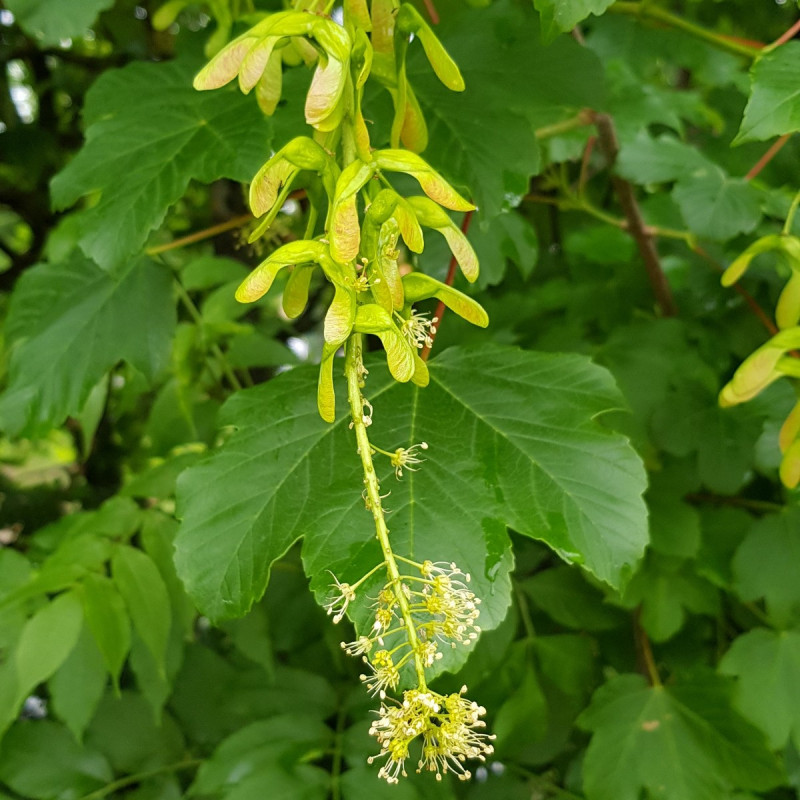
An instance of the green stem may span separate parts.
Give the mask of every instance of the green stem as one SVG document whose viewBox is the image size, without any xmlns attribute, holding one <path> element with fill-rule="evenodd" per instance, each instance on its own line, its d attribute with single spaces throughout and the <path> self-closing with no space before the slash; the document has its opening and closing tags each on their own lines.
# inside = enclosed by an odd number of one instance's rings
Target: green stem
<svg viewBox="0 0 800 800">
<path fill-rule="evenodd" d="M 764 625 L 770 628 L 774 628 L 774 625 L 768 615 L 752 602 L 743 602 L 741 605 L 757 618 Z"/>
<path fill-rule="evenodd" d="M 534 132 L 537 139 L 545 139 L 566 133 L 579 128 L 592 124 L 594 117 L 594 112 L 589 109 L 583 109 L 576 115 L 565 120 L 538 128 Z"/>
<path fill-rule="evenodd" d="M 200 759 L 189 759 L 147 771 L 126 776 L 112 782 L 101 788 L 83 796 L 78 800 L 99 800 L 123 788 L 160 775 L 168 774 L 196 767 L 204 762 Z"/>
<path fill-rule="evenodd" d="M 150 256 L 159 254 L 186 246 L 220 234 L 244 225 L 254 220 L 252 214 L 245 214 L 210 227 L 163 244 L 154 246 L 146 249 L 145 253 Z"/>
<path fill-rule="evenodd" d="M 526 637 L 530 640 L 536 638 L 535 630 L 528 605 L 527 598 L 522 590 L 514 582 L 514 592 L 522 622 L 526 633 Z"/>
<path fill-rule="evenodd" d="M 786 235 L 790 233 L 797 210 L 800 203 L 800 190 L 795 195 L 790 206 L 782 232 L 782 233 Z"/>
<path fill-rule="evenodd" d="M 364 476 L 364 483 L 375 525 L 377 539 L 383 553 L 390 585 L 400 610 L 409 644 L 412 649 L 415 669 L 419 688 L 422 692 L 427 690 L 423 664 L 419 654 L 419 644 L 414 620 L 406 597 L 402 589 L 402 583 L 397 563 L 391 545 L 380 493 L 380 486 L 372 459 L 372 448 L 363 419 L 362 370 L 362 334 L 352 334 L 346 346 L 345 372 L 347 380 L 349 405 Z"/>
<path fill-rule="evenodd" d="M 194 321 L 203 333 L 205 329 L 205 323 L 199 310 L 186 289 L 182 285 L 176 277 L 174 282 L 180 299 Z M 232 387 L 237 391 L 241 391 L 243 387 L 219 346 L 215 344 L 211 344 L 209 348 Z"/>
<path fill-rule="evenodd" d="M 512 771 L 528 779 L 534 786 L 538 792 L 546 792 L 559 798 L 564 798 L 564 800 L 585 800 L 584 796 L 576 794 L 560 786 L 545 776 L 539 775 L 528 769 L 517 764 L 512 763 L 508 765 Z"/>
<path fill-rule="evenodd" d="M 752 60 L 760 53 L 760 49 L 755 47 L 734 41 L 712 31 L 702 27 L 658 6 L 642 2 L 624 2 L 620 0 L 612 5 L 608 10 L 613 13 L 625 14 L 643 19 L 648 19 L 660 22 L 730 53 Z"/>
</svg>

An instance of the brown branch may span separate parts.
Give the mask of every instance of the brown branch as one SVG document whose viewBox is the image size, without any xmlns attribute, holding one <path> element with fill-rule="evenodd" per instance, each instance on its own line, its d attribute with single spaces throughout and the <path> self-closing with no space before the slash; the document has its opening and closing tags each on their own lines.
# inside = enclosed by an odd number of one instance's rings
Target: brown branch
<svg viewBox="0 0 800 800">
<path fill-rule="evenodd" d="M 254 219 L 252 214 L 244 214 L 210 227 L 163 244 L 147 248 L 146 254 L 151 256 L 175 249 L 207 239 L 241 226 Z"/>
<path fill-rule="evenodd" d="M 800 20 L 798 20 L 777 39 L 769 46 L 772 48 L 782 45 L 793 38 L 800 30 Z"/>
<path fill-rule="evenodd" d="M 780 332 L 769 316 L 750 293 L 737 283 L 733 285 L 734 290 L 743 298 L 755 316 L 759 319 L 765 329 L 773 336 Z M 696 244 L 692 249 L 696 253 L 702 257 L 713 269 L 720 273 L 724 272 L 724 267 L 720 264 L 704 249 Z"/>
<path fill-rule="evenodd" d="M 745 179 L 749 181 L 756 177 L 767 165 L 789 140 L 791 134 L 785 134 L 776 140 L 745 176 Z"/>
<path fill-rule="evenodd" d="M 659 309 L 662 315 L 667 317 L 676 315 L 678 310 L 662 268 L 654 240 L 643 219 L 631 184 L 626 180 L 612 173 L 611 180 L 627 222 L 627 230 L 634 240 L 644 262 L 648 277 Z M 619 150 L 616 134 L 611 118 L 605 114 L 596 114 L 595 119 L 600 146 L 611 169 L 614 166 Z"/>
<path fill-rule="evenodd" d="M 423 0 L 426 10 L 431 21 L 434 25 L 438 25 L 440 21 L 439 15 L 433 0 Z"/>
<path fill-rule="evenodd" d="M 450 260 L 447 275 L 445 281 L 446 285 L 451 286 L 454 282 L 458 263 L 454 254 Z M 433 318 L 437 321 L 436 326 L 436 330 L 440 327 L 446 308 L 443 302 L 439 301 Z M 426 345 L 422 351 L 420 356 L 423 361 L 427 361 L 437 332 L 432 329 L 430 339 L 430 344 Z M 462 221 L 461 228 L 462 233 L 467 234 L 471 221 L 473 215 L 473 211 L 467 211 Z"/>
<path fill-rule="evenodd" d="M 641 624 L 641 606 L 638 606 L 633 613 L 633 631 L 637 654 L 640 665 L 640 671 L 646 675 L 652 687 L 661 687 L 662 683 L 657 668 L 649 637 Z"/>
</svg>

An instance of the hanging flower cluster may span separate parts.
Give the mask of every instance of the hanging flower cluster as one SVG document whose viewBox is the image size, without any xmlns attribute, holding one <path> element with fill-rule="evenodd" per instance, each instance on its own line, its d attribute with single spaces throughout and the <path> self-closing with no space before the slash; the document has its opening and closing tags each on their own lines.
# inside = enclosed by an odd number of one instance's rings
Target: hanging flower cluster
<svg viewBox="0 0 800 800">
<path fill-rule="evenodd" d="M 370 670 L 360 677 L 369 692 L 382 700 L 378 715 L 369 732 L 377 738 L 381 751 L 369 762 L 387 756 L 379 775 L 391 783 L 406 774 L 405 765 L 413 741 L 419 740 L 418 770 L 435 771 L 438 779 L 449 770 L 463 780 L 472 775 L 463 765 L 468 758 L 483 760 L 493 752 L 491 736 L 481 731 L 484 709 L 463 697 L 466 687 L 458 694 L 443 696 L 424 688 L 406 689 L 400 701 L 387 696 L 399 686 L 402 668 L 414 659 L 427 669 L 443 656 L 439 647 L 468 645 L 477 639 L 480 629 L 477 623 L 480 601 L 469 588 L 470 576 L 452 563 L 425 561 L 421 563 L 395 556 L 397 560 L 411 567 L 414 574 L 400 575 L 382 588 L 373 604 L 374 621 L 369 632 L 341 646 L 350 655 L 362 657 Z M 355 597 L 354 588 L 335 579 L 332 596 L 327 606 L 335 621 L 341 618 L 342 611 Z M 356 584 L 356 589 L 366 580 L 366 576 Z"/>
<path fill-rule="evenodd" d="M 319 0 L 296 0 L 295 9 L 265 14 L 256 25 L 219 50 L 194 81 L 198 90 L 216 89 L 236 79 L 243 93 L 254 91 L 264 113 L 273 114 L 281 97 L 283 67 L 303 61 L 315 69 L 305 102 L 305 118 L 314 135 L 294 138 L 271 156 L 252 179 L 248 204 L 259 222 L 250 237 L 251 243 L 266 233 L 293 190 L 303 189 L 309 206 L 304 238 L 278 246 L 252 271 L 235 293 L 244 304 L 265 296 L 282 270 L 289 270 L 281 303 L 286 316 L 294 319 L 306 309 L 314 275 L 321 275 L 332 287 L 332 298 L 325 314 L 317 402 L 322 419 L 335 420 L 334 356 L 344 346 L 351 423 L 363 468 L 365 508 L 372 514 L 384 560 L 353 584 L 335 579 L 324 608 L 338 624 L 356 601 L 367 601 L 363 586 L 379 569 L 387 576 L 371 607 L 370 626 L 342 648 L 365 662 L 364 687 L 382 703 L 370 731 L 379 745 L 380 775 L 392 784 L 405 773 L 410 746 L 418 752 L 418 769 L 468 779 L 467 759 L 483 760 L 492 752 L 491 737 L 482 731 L 484 709 L 458 693 L 445 696 L 428 689 L 425 672 L 443 657 L 443 648 L 471 644 L 479 637 L 479 600 L 470 589 L 470 576 L 453 563 L 412 560 L 393 553 L 372 456 L 386 455 L 397 479 L 420 468 L 427 442 L 384 451 L 369 442 L 374 407 L 362 393 L 367 374 L 362 358 L 362 338 L 366 333 L 380 339 L 392 377 L 425 387 L 430 376 L 420 351 L 432 345 L 439 319 L 417 311 L 416 304 L 433 297 L 475 326 L 488 326 L 488 315 L 476 301 L 452 287 L 401 264 L 401 243 L 413 254 L 424 250 L 426 228 L 443 236 L 468 282 L 478 279 L 478 261 L 472 246 L 447 211 L 470 212 L 474 207 L 419 155 L 429 141 L 426 122 L 406 74 L 406 53 L 413 39 L 419 42 L 440 82 L 456 92 L 465 89 L 459 68 L 411 4 L 383 0 L 344 0 L 342 25 L 327 16 L 334 4 Z M 365 83 L 373 77 L 390 95 L 395 110 L 388 148 L 373 149 L 361 106 Z M 400 195 L 392 181 L 397 176 L 413 179 L 422 194 Z"/>
</svg>

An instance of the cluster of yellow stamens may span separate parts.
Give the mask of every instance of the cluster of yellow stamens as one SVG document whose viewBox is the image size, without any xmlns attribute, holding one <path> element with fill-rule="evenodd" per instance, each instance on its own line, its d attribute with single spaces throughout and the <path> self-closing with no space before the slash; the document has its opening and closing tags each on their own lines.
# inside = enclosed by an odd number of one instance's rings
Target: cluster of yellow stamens
<svg viewBox="0 0 800 800">
<path fill-rule="evenodd" d="M 483 760 L 494 752 L 490 742 L 495 738 L 480 730 L 486 726 L 481 719 L 486 709 L 463 697 L 467 687 L 462 687 L 461 692 L 444 696 L 434 692 L 414 689 L 404 692 L 402 701 L 383 702 L 369 732 L 377 738 L 381 750 L 378 755 L 370 757 L 369 763 L 386 756 L 378 775 L 391 783 L 397 783 L 400 776 L 407 776 L 405 762 L 410 756 L 409 747 L 416 739 L 421 739 L 421 755 L 418 761 L 417 772 L 426 771 L 435 772 L 437 780 L 441 780 L 444 773 L 451 772 L 464 781 L 472 776 L 464 766 L 467 759 Z"/>
<path fill-rule="evenodd" d="M 387 756 L 378 774 L 392 784 L 406 774 L 405 765 L 411 743 L 419 739 L 421 748 L 417 771 L 427 770 L 435 772 L 438 780 L 444 773 L 451 772 L 464 780 L 471 776 L 464 767 L 464 761 L 473 758 L 483 759 L 492 752 L 491 737 L 481 731 L 484 709 L 463 697 L 466 687 L 460 693 L 443 696 L 422 687 L 405 691 L 401 703 L 387 695 L 400 685 L 402 668 L 414 659 L 428 669 L 441 657 L 440 644 L 469 644 L 477 639 L 480 629 L 477 625 L 480 601 L 469 588 L 470 577 L 453 563 L 425 561 L 421 563 L 395 556 L 414 569 L 414 574 L 402 575 L 382 587 L 373 604 L 374 620 L 369 632 L 341 646 L 348 654 L 361 657 L 370 670 L 360 676 L 370 694 L 381 698 L 381 709 L 369 732 L 377 738 L 381 751 L 369 761 Z M 334 581 L 335 595 L 326 606 L 337 622 L 355 596 L 355 590 L 366 580 L 366 576 L 353 586 Z M 399 596 L 403 599 L 408 616 L 401 612 Z M 408 618 L 413 622 L 413 635 L 409 635 Z"/>
</svg>

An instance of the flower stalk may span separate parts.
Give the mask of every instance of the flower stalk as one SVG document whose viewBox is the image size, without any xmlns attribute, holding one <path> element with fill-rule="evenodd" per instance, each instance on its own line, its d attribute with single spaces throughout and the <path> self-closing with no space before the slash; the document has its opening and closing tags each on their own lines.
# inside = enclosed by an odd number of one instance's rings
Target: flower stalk
<svg viewBox="0 0 800 800">
<path fill-rule="evenodd" d="M 380 490 L 380 485 L 374 466 L 372 456 L 373 448 L 370 442 L 363 415 L 364 399 L 362 394 L 364 370 L 362 358 L 362 336 L 354 333 L 348 341 L 346 348 L 345 367 L 352 424 L 356 437 L 358 452 L 362 463 L 364 484 L 369 508 L 374 519 L 376 535 L 382 551 L 389 581 L 388 585 L 397 604 L 408 641 L 412 649 L 414 670 L 420 690 L 427 691 L 427 686 L 416 628 L 407 599 L 403 591 L 399 568 L 391 545 Z"/>
</svg>

